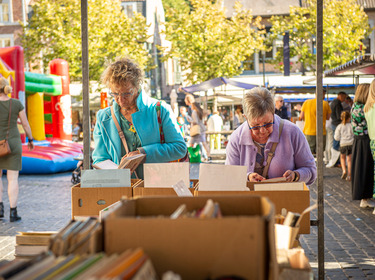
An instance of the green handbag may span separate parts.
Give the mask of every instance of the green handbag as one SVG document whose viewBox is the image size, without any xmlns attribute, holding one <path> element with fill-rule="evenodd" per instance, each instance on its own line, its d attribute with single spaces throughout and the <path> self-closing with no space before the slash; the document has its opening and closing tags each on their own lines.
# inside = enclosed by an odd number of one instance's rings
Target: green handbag
<svg viewBox="0 0 375 280">
<path fill-rule="evenodd" d="M 195 147 L 188 147 L 188 151 L 190 156 L 190 162 L 195 163 L 200 163 L 201 161 L 201 156 L 200 145 L 196 145 Z"/>
</svg>

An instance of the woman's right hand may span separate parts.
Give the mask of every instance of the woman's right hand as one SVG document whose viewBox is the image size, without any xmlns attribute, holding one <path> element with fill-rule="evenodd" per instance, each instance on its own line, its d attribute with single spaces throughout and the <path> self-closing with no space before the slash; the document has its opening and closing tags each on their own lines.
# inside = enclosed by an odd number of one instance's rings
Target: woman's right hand
<svg viewBox="0 0 375 280">
<path fill-rule="evenodd" d="M 265 180 L 265 178 L 257 173 L 251 173 L 250 175 L 249 173 L 248 180 L 251 182 L 259 182 Z"/>
<path fill-rule="evenodd" d="M 34 149 L 34 145 L 33 141 L 29 142 L 28 143 L 28 150 L 31 151 Z"/>
</svg>

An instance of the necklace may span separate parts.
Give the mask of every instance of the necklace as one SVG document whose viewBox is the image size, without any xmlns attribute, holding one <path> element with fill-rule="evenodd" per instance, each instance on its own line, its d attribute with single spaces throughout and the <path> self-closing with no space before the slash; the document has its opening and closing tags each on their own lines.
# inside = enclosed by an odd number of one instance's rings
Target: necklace
<svg viewBox="0 0 375 280">
<path fill-rule="evenodd" d="M 137 107 L 135 104 L 134 106 L 127 108 L 121 108 L 122 111 L 124 111 L 124 113 L 128 113 L 129 112 L 135 108 L 137 108 Z"/>
</svg>

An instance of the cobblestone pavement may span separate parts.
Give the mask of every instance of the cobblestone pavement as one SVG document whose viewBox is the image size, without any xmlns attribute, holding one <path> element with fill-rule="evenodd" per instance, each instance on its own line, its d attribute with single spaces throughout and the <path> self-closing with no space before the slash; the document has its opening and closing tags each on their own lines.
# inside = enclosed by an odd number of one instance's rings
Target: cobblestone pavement
<svg viewBox="0 0 375 280">
<path fill-rule="evenodd" d="M 347 279 L 375 279 L 375 217 L 372 213 L 373 209 L 368 208 L 364 209 L 359 207 L 359 201 L 352 201 L 350 183 L 340 179 L 341 170 L 337 168 L 324 169 L 325 207 L 325 267 L 326 279 L 338 280 Z M 71 195 L 70 188 L 71 173 L 60 173 L 62 174 L 37 176 L 25 175 L 20 176 L 20 190 L 18 206 L 18 211 L 22 218 L 21 222 L 9 223 L 9 204 L 6 191 L 7 182 L 3 175 L 4 191 L 5 219 L 0 222 L 0 259 L 13 260 L 14 256 L 15 235 L 18 231 L 45 230 L 49 231 L 58 230 L 68 223 L 71 217 Z M 317 263 L 317 227 L 311 227 L 311 234 L 301 236 L 300 240 L 313 268 L 315 276 L 318 276 Z M 310 187 L 311 193 L 311 205 L 317 200 L 317 188 L 315 184 Z M 191 178 L 197 178 L 199 173 L 199 165 L 191 165 Z M 315 209 L 310 218 L 315 220 L 317 213 Z"/>
</svg>

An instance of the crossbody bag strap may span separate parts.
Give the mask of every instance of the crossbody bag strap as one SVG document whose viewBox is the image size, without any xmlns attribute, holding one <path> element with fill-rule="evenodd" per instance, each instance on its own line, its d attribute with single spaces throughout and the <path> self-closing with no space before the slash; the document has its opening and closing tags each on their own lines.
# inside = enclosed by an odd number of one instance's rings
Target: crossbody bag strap
<svg viewBox="0 0 375 280">
<path fill-rule="evenodd" d="M 126 139 L 124 134 L 122 130 L 114 113 L 114 111 L 113 106 L 110 106 L 111 110 L 111 112 L 112 118 L 118 131 L 118 133 L 125 149 L 127 155 L 129 152 L 129 151 Z"/>
<path fill-rule="evenodd" d="M 161 111 L 161 103 L 159 100 L 156 104 L 156 108 L 157 118 L 159 126 L 160 139 L 160 143 L 163 144 L 165 143 L 165 138 L 162 126 Z"/>
<path fill-rule="evenodd" d="M 265 168 L 264 168 L 262 176 L 265 178 L 267 178 L 268 174 L 268 172 L 270 165 L 271 161 L 274 156 L 275 151 L 278 144 L 278 142 L 274 142 L 272 145 L 270 152 L 268 153 L 267 162 Z M 280 140 L 280 139 L 284 123 L 284 121 L 285 120 L 281 119 L 279 127 L 279 142 Z"/>
<path fill-rule="evenodd" d="M 124 134 L 122 130 L 114 113 L 114 111 L 113 106 L 110 106 L 111 110 L 111 112 L 112 118 L 118 131 L 118 133 L 125 149 L 127 155 L 129 152 L 129 151 L 126 139 Z M 135 170 L 134 173 L 137 179 L 139 179 L 138 175 L 137 174 Z"/>
<path fill-rule="evenodd" d="M 8 125 L 6 137 L 6 140 L 8 140 L 9 134 L 10 122 L 11 114 L 12 100 L 10 97 L 9 110 L 8 121 Z"/>
</svg>

